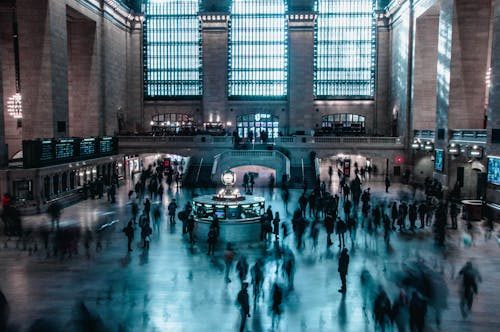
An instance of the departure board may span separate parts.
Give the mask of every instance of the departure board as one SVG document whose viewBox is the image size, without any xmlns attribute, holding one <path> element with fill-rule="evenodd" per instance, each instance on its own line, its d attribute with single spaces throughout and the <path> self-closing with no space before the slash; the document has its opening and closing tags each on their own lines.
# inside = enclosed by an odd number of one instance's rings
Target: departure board
<svg viewBox="0 0 500 332">
<path fill-rule="evenodd" d="M 100 141 L 100 148 L 99 152 L 102 154 L 107 154 L 111 153 L 114 149 L 115 140 L 113 140 L 113 137 L 102 137 Z"/>
<path fill-rule="evenodd" d="M 40 160 L 42 161 L 46 161 L 53 160 L 54 158 L 54 154 L 52 142 L 51 140 L 46 140 L 41 142 L 41 151 Z"/>
<path fill-rule="evenodd" d="M 81 141 L 80 140 L 79 151 L 79 155 L 81 156 L 85 156 L 94 155 L 96 152 L 96 139 L 94 138 L 86 138 Z"/>
<path fill-rule="evenodd" d="M 65 139 L 63 140 L 57 141 L 54 146 L 55 146 L 55 159 L 70 159 L 74 157 L 75 156 L 74 141 L 75 140 L 69 139 Z"/>
<path fill-rule="evenodd" d="M 23 141 L 23 168 L 35 168 L 75 161 L 85 160 L 118 154 L 118 145 L 116 137 L 92 137 L 88 138 L 72 138 L 52 139 Z"/>
</svg>

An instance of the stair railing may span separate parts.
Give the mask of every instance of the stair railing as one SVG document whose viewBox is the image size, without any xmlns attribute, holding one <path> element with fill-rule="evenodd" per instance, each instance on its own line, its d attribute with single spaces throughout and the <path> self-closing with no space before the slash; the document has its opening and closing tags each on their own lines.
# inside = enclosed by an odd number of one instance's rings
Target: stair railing
<svg viewBox="0 0 500 332">
<path fill-rule="evenodd" d="M 196 179 L 195 183 L 198 183 L 198 181 L 202 165 L 203 161 L 203 158 L 201 158 L 200 163 L 198 167 L 196 178 Z"/>
</svg>

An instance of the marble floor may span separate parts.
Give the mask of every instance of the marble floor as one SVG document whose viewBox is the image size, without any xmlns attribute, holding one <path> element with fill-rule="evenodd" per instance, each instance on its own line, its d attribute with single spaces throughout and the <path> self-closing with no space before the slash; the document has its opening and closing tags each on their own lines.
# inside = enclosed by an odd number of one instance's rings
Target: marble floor
<svg viewBox="0 0 500 332">
<path fill-rule="evenodd" d="M 158 232 L 154 231 L 150 251 L 142 250 L 137 230 L 132 253 L 127 252 L 125 236 L 122 229 L 130 218 L 130 203 L 127 196 L 131 184 L 120 186 L 116 205 L 105 200 L 86 200 L 63 210 L 60 227 L 74 224 L 93 231 L 98 225 L 115 222 L 108 230 L 104 239 L 100 240 L 94 235 L 89 243 L 89 257 L 86 253 L 84 237 L 80 241 L 77 255 L 56 258 L 39 243 L 38 250 L 31 253 L 2 235 L 0 239 L 0 288 L 8 302 L 10 310 L 8 331 L 27 331 L 33 325 L 38 328 L 29 331 L 85 331 L 77 327 L 83 316 L 92 317 L 86 331 L 239 331 L 240 314 L 236 299 L 240 286 L 235 270 L 231 272 L 232 283 L 225 283 L 222 248 L 218 247 L 214 258 L 207 256 L 206 240 L 200 238 L 192 247 L 183 236 L 178 222 L 173 228 L 163 221 Z M 283 283 L 283 274 L 276 272 L 276 261 L 272 258 L 273 244 L 253 243 L 235 244 L 236 259 L 245 254 L 251 266 L 260 257 L 267 256 L 264 296 L 255 306 L 251 303 L 251 317 L 247 320 L 246 331 L 376 331 L 371 310 L 363 310 L 363 291 L 360 281 L 361 272 L 365 269 L 370 272 L 377 284 L 384 288 L 392 301 L 399 292 L 395 276 L 396 271 L 419 260 L 445 280 L 449 294 L 440 329 L 436 327 L 432 309 L 428 310 L 426 331 L 500 331 L 500 250 L 495 231 L 490 238 L 480 222 L 474 222 L 472 246 L 464 242 L 465 227 L 462 220 L 459 229 L 448 231 L 445 249 L 435 247 L 431 228 L 409 233 L 392 233 L 390 249 L 386 247 L 380 234 L 369 236 L 362 230 L 358 231 L 355 242 L 347 241 L 350 260 L 346 295 L 339 294 L 340 280 L 337 270 L 339 249 L 336 236 L 333 245 L 327 250 L 325 233 L 322 227 L 316 250 L 308 240 L 305 249 L 297 252 L 292 235 L 280 242 L 280 246 L 288 246 L 296 256 L 295 289 L 285 294 L 278 322 L 272 327 L 270 308 L 270 287 L 274 282 Z M 482 281 L 470 315 L 465 319 L 460 315 L 459 304 L 460 280 L 456 274 L 468 259 L 474 263 L 482 275 Z M 402 185 L 393 185 L 389 194 L 383 192 L 383 182 L 373 182 L 363 185 L 372 187 L 374 199 L 390 200 L 414 195 Z M 279 190 L 257 189 L 257 194 L 263 195 L 275 211 L 279 211 L 283 222 L 290 222 L 291 215 L 285 212 Z M 193 190 L 176 189 L 166 192 L 162 204 L 163 208 L 175 197 L 182 207 L 193 195 Z M 24 217 L 23 224 L 32 227 L 49 224 L 47 215 Z M 295 207 L 301 191 L 292 189 L 289 210 Z M 197 188 L 195 194 L 212 192 Z M 97 242 L 102 243 L 102 250 L 95 251 Z M 337 190 L 335 181 L 330 190 Z"/>
</svg>

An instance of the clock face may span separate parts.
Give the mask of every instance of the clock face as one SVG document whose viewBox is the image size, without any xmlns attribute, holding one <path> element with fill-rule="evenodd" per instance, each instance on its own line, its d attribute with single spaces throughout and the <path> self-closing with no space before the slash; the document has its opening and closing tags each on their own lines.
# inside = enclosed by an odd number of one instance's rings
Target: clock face
<svg viewBox="0 0 500 332">
<path fill-rule="evenodd" d="M 227 186 L 230 185 L 234 185 L 235 181 L 236 183 L 236 178 L 234 173 L 230 171 L 227 171 L 223 173 L 221 177 L 222 183 Z"/>
</svg>

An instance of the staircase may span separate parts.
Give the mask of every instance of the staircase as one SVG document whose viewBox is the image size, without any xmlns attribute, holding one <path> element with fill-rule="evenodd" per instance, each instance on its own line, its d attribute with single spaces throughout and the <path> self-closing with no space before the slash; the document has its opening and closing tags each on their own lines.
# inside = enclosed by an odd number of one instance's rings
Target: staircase
<svg viewBox="0 0 500 332">
<path fill-rule="evenodd" d="M 213 185 L 211 180 L 212 164 L 202 164 L 201 169 L 199 163 L 191 163 L 186 176 L 183 183 L 183 186 L 188 187 L 212 187 Z M 199 174 L 197 173 L 199 169 Z"/>
<path fill-rule="evenodd" d="M 312 165 L 304 165 L 304 182 L 303 181 L 302 166 L 300 165 L 290 166 L 290 185 L 292 188 L 296 188 L 300 189 L 304 188 L 304 183 L 307 189 L 313 189 L 316 183 L 316 176 L 314 168 Z"/>
</svg>

